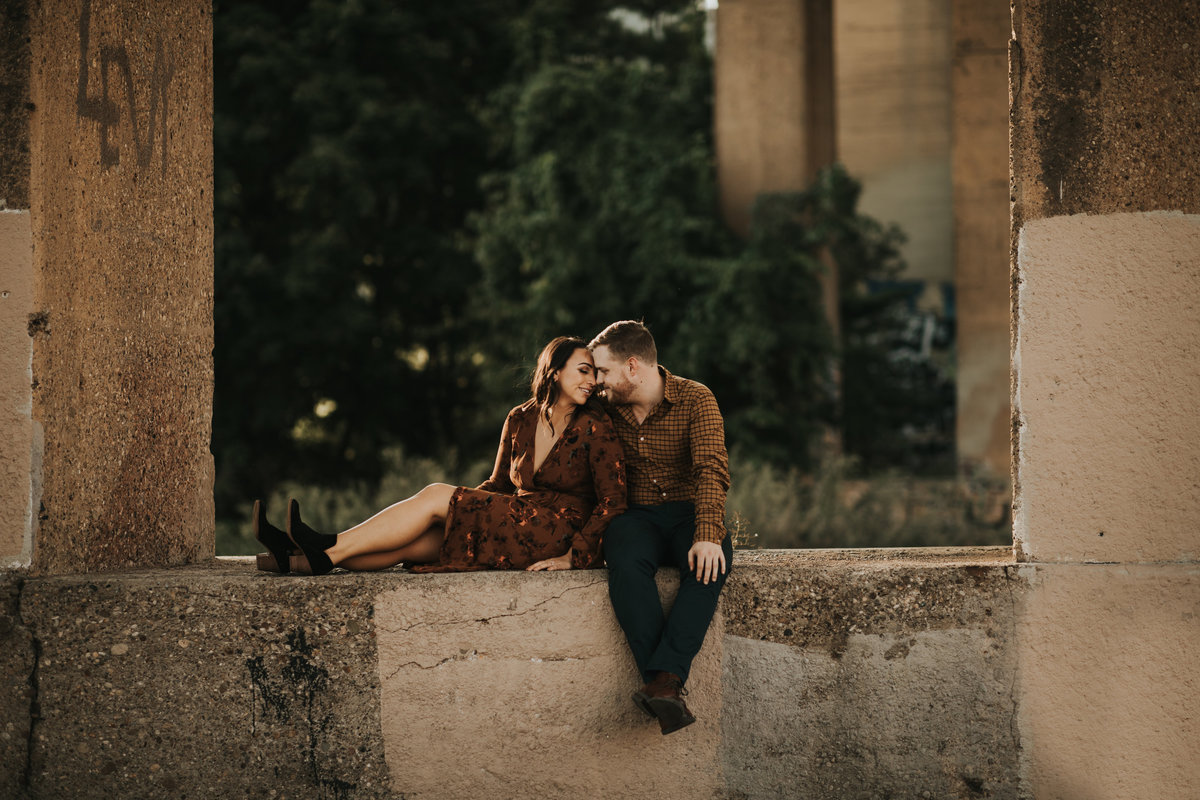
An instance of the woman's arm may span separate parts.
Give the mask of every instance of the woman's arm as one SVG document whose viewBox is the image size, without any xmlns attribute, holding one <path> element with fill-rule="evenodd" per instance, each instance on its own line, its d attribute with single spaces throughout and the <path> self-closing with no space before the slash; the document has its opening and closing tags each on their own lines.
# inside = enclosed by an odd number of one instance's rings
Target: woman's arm
<svg viewBox="0 0 1200 800">
<path fill-rule="evenodd" d="M 610 521 L 627 509 L 627 491 L 623 448 L 612 424 L 606 415 L 602 414 L 596 418 L 589 418 L 584 423 L 584 429 L 589 438 L 588 448 L 589 460 L 597 502 L 589 518 L 579 532 L 573 537 L 571 549 L 568 554 L 573 568 L 588 568 L 599 567 L 602 562 L 602 536 Z"/>
<path fill-rule="evenodd" d="M 507 494 L 515 494 L 515 488 L 511 480 L 510 472 L 512 457 L 512 437 L 515 430 L 517 409 L 513 409 L 508 415 L 504 423 L 495 464 L 491 476 L 476 488 L 481 490 Z"/>
</svg>

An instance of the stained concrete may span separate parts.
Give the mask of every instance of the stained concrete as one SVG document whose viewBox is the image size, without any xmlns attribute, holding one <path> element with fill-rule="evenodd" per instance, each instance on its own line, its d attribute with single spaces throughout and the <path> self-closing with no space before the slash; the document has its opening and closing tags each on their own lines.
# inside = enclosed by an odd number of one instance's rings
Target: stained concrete
<svg viewBox="0 0 1200 800">
<path fill-rule="evenodd" d="M 718 614 L 689 680 L 689 701 L 698 723 L 666 738 L 629 701 L 638 679 L 608 602 L 604 571 L 414 576 L 402 572 L 286 578 L 254 571 L 247 557 L 167 570 L 9 579 L 8 609 L 19 603 L 19 619 L 0 628 L 6 647 L 7 710 L 16 738 L 4 741 L 21 769 L 7 772 L 0 796 L 59 797 L 487 797 L 774 798 L 781 794 L 813 797 L 1020 797 L 1015 765 L 1021 744 L 1013 735 L 1014 607 L 1024 589 L 1006 547 L 956 550 L 799 551 L 739 552 Z M 664 570 L 659 589 L 669 604 L 677 579 Z M 22 738 L 20 725 L 31 720 L 33 736 Z"/>
<path fill-rule="evenodd" d="M 39 657 L 29 630 L 23 626 L 20 617 L 21 591 L 24 583 L 23 576 L 15 573 L 0 573 L 0 797 L 16 797 L 27 779 L 30 727 L 37 715 L 35 666 Z"/>
<path fill-rule="evenodd" d="M 1014 2 L 1011 59 L 1012 256 L 1014 289 L 1014 537 L 1027 590 L 1017 621 L 1019 722 L 1022 782 L 1034 796 L 1072 800 L 1194 797 L 1200 782 L 1195 667 L 1200 659 L 1200 573 L 1194 525 L 1200 505 L 1200 430 L 1194 407 L 1200 391 L 1200 317 L 1195 301 L 1200 285 L 1200 179 L 1196 171 L 1200 114 L 1200 3 L 1051 2 Z"/>
<path fill-rule="evenodd" d="M 1048 0 L 1015 0 L 1012 5 L 1011 93 L 1013 224 L 1017 231 L 1028 221 L 1048 216 L 1081 213 L 1112 213 L 1158 210 L 1200 211 L 1200 146 L 1200 80 L 1200 3 L 1195 0 L 1155 3 L 1097 2 L 1052 2 Z"/>
<path fill-rule="evenodd" d="M 44 483 L 32 563 L 36 571 L 58 573 L 183 563 L 212 557 L 213 543 L 211 427 L 213 294 L 211 8 L 208 0 L 164 4 L 145 0 L 104 3 L 46 0 L 30 18 L 30 194 L 33 275 L 33 419 L 44 427 Z"/>
<path fill-rule="evenodd" d="M 253 570 L 248 561 L 236 564 L 224 562 L 174 570 L 28 579 L 21 596 L 21 621 L 37 647 L 36 687 L 40 716 L 34 724 L 27 790 L 31 797 L 111 798 L 316 797 L 392 798 L 380 726 L 373 596 L 393 579 L 385 575 L 348 579 L 276 578 Z"/>
<path fill-rule="evenodd" d="M 585 573 L 509 574 L 408 577 L 376 599 L 382 724 L 393 788 L 407 797 L 624 797 L 685 798 L 718 796 L 725 783 L 720 769 L 722 691 L 720 619 L 712 626 L 689 679 L 689 704 L 699 720 L 682 736 L 663 737 L 656 723 L 634 706 L 629 695 L 640 684 L 634 663 L 610 607 L 604 570 Z M 669 608 L 677 587 L 677 580 L 661 572 L 660 591 Z"/>
<path fill-rule="evenodd" d="M 1006 548 L 926 549 L 859 551 L 796 551 L 742 554 L 737 581 L 730 580 L 725 598 L 723 757 L 728 787 L 733 797 L 1020 797 L 1015 681 L 1015 612 L 1024 590 Z"/>
</svg>

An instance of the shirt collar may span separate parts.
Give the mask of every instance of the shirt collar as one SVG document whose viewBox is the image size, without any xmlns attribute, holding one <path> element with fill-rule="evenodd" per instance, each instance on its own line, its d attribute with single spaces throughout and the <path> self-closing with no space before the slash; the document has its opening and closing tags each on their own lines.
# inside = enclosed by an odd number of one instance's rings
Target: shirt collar
<svg viewBox="0 0 1200 800">
<path fill-rule="evenodd" d="M 664 380 L 664 394 L 663 401 L 673 405 L 679 401 L 679 379 L 674 376 L 664 367 L 660 365 L 658 368 L 660 374 Z"/>
<path fill-rule="evenodd" d="M 659 364 L 658 369 L 664 380 L 664 393 L 663 400 L 655 407 L 641 424 L 646 424 L 655 416 L 664 403 L 672 406 L 679 401 L 679 396 L 681 379 L 675 377 L 664 367 Z M 613 406 L 621 417 L 631 425 L 635 427 L 639 425 L 630 404 Z"/>
</svg>

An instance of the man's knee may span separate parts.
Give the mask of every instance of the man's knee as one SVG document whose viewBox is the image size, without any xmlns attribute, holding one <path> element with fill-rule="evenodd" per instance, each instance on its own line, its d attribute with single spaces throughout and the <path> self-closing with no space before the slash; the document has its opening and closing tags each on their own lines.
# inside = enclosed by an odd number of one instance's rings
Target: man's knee
<svg viewBox="0 0 1200 800">
<path fill-rule="evenodd" d="M 657 563 L 654 557 L 653 531 L 648 529 L 644 522 L 623 515 L 614 519 L 605 532 L 603 545 L 605 561 L 610 571 L 622 571 L 630 569 L 657 569 Z"/>
</svg>

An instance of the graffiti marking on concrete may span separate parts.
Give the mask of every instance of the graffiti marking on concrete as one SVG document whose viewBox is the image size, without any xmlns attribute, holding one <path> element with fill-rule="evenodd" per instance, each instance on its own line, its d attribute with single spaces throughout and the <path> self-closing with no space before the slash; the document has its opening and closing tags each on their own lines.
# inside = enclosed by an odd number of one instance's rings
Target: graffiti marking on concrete
<svg viewBox="0 0 1200 800">
<path fill-rule="evenodd" d="M 120 150 L 118 138 L 123 130 L 128 129 L 132 137 L 138 166 L 148 167 L 157 142 L 161 151 L 161 170 L 165 174 L 168 161 L 167 145 L 168 89 L 175 72 L 174 56 L 165 46 L 160 35 L 155 36 L 155 52 L 149 79 L 149 122 L 144 138 L 139 117 L 133 70 L 127 49 L 122 45 L 118 46 L 101 44 L 99 48 L 99 97 L 89 94 L 90 70 L 89 48 L 90 42 L 91 0 L 83 0 L 79 24 L 79 62 L 77 96 L 77 114 L 79 118 L 92 120 L 100 124 L 100 160 L 102 168 L 107 169 L 120 164 Z M 127 102 L 126 125 L 122 125 L 122 109 L 114 96 L 122 87 Z M 110 95 L 110 76 L 117 85 Z"/>
</svg>

